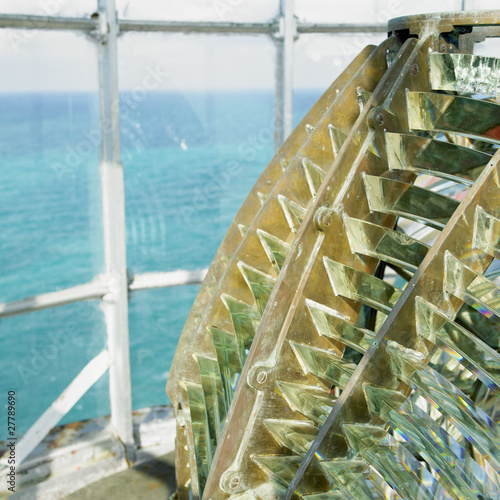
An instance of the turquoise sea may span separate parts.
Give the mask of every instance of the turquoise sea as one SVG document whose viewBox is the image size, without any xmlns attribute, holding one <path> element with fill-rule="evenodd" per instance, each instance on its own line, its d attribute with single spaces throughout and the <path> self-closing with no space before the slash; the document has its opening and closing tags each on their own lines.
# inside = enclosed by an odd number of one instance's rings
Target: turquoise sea
<svg viewBox="0 0 500 500">
<path fill-rule="evenodd" d="M 273 155 L 274 96 L 272 91 L 237 92 L 121 94 L 121 130 L 126 199 L 128 273 L 208 268 L 229 224 L 250 189 Z M 0 302 L 7 302 L 88 282 L 103 271 L 103 252 L 99 168 L 99 112 L 97 95 L 80 93 L 22 94 L 0 94 Z M 24 433 L 82 369 L 106 344 L 106 332 L 98 301 L 90 301 L 3 319 L 0 324 L 0 398 L 10 390 L 16 390 L 18 434 Z M 165 383 L 178 338 L 199 286 L 178 287 L 132 293 L 129 306 L 130 342 L 134 408 L 169 403 L 165 393 Z M 73 421 L 109 414 L 108 376 L 103 377 L 61 422 Z M 294 122 L 298 122 L 320 95 L 320 89 L 294 93 Z"/>
</svg>

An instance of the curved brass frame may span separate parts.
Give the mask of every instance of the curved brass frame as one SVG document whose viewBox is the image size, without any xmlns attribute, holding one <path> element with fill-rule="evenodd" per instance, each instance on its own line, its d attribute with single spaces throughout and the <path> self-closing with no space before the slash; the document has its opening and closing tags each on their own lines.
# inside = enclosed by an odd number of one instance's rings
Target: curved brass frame
<svg viewBox="0 0 500 500">
<path fill-rule="evenodd" d="M 177 463 L 179 497 L 228 498 L 385 498 L 384 488 L 405 498 L 433 498 L 445 490 L 451 498 L 476 498 L 500 491 L 500 440 L 487 443 L 487 435 L 498 436 L 488 401 L 500 395 L 500 355 L 497 351 L 500 310 L 500 286 L 483 273 L 500 253 L 500 188 L 497 146 L 500 142 L 500 61 L 470 54 L 474 42 L 499 34 L 500 11 L 410 16 L 389 21 L 389 37 L 378 49 L 367 48 L 313 108 L 272 161 L 240 211 L 222 245 L 183 332 L 167 389 L 178 410 Z M 415 405 L 421 394 L 441 411 L 439 418 Z M 473 444 L 461 465 L 452 450 Z M 485 395 L 482 405 L 474 402 L 478 391 Z M 408 233 L 418 223 L 428 228 Z M 458 359 L 455 375 L 449 368 Z M 473 98 L 477 92 L 491 97 Z"/>
</svg>

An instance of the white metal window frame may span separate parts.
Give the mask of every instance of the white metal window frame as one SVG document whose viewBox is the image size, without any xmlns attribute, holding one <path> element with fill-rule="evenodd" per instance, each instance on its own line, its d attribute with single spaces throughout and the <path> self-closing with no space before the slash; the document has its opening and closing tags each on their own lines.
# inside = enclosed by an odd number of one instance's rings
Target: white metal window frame
<svg viewBox="0 0 500 500">
<path fill-rule="evenodd" d="M 93 35 L 98 47 L 101 134 L 100 171 L 102 194 L 102 212 L 105 253 L 105 272 L 88 283 L 50 293 L 41 294 L 21 300 L 0 304 L 0 318 L 61 306 L 75 302 L 96 299 L 102 300 L 107 333 L 107 348 L 90 361 L 61 394 L 32 426 L 17 445 L 18 464 L 24 461 L 36 447 L 100 377 L 109 371 L 111 422 L 124 449 L 128 463 L 134 463 L 137 447 L 133 432 L 128 317 L 128 293 L 149 289 L 201 283 L 207 270 L 143 273 L 129 278 L 127 272 L 125 226 L 125 210 L 123 168 L 121 162 L 117 38 L 123 32 L 158 32 L 260 34 L 272 36 L 277 48 L 275 101 L 275 146 L 279 146 L 292 131 L 292 86 L 294 41 L 302 34 L 366 33 L 386 33 L 386 24 L 315 24 L 298 22 L 294 14 L 294 0 L 280 0 L 280 10 L 277 18 L 267 23 L 143 21 L 118 19 L 114 0 L 98 0 L 98 15 L 87 18 L 78 18 L 22 15 L 0 15 L 0 28 L 67 30 L 85 32 Z"/>
</svg>

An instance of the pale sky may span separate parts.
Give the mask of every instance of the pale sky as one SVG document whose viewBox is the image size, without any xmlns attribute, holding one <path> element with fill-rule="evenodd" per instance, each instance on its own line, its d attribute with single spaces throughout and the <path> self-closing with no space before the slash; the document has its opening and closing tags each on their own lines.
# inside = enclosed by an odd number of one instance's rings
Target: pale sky
<svg viewBox="0 0 500 500">
<path fill-rule="evenodd" d="M 270 89 L 274 87 L 275 71 L 275 49 L 272 40 L 267 35 L 251 36 L 193 35 L 149 33 L 126 33 L 119 39 L 120 86 L 125 91 L 141 85 L 148 74 L 156 73 L 157 90 L 180 89 L 188 90 L 241 89 L 249 88 Z M 0 29 L 0 91 L 30 91 L 91 90 L 97 88 L 97 70 L 94 42 L 80 34 L 65 32 Z M 134 19 L 237 21 L 261 22 L 273 19 L 278 11 L 278 0 L 116 0 L 119 16 Z M 358 52 L 369 43 L 378 44 L 385 38 L 385 34 L 355 35 L 348 36 L 302 35 L 295 43 L 294 88 L 326 88 Z M 374 22 L 385 23 L 390 18 L 414 13 L 461 10 L 462 0 L 421 0 L 414 2 L 399 0 L 361 0 L 349 2 L 342 0 L 295 0 L 295 12 L 300 21 L 311 22 L 346 23 Z M 87 16 L 96 10 L 97 0 L 0 0 L 0 13 L 78 16 Z M 498 0 L 466 0 L 465 9 L 498 8 Z"/>
</svg>

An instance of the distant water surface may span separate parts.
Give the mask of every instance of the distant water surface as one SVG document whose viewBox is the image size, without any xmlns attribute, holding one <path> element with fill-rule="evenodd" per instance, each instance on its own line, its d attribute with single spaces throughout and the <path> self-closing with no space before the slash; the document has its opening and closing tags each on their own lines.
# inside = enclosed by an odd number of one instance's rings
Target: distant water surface
<svg viewBox="0 0 500 500">
<path fill-rule="evenodd" d="M 208 267 L 230 223 L 248 192 L 273 155 L 274 96 L 272 91 L 181 93 L 150 93 L 144 97 L 125 92 L 121 97 L 122 160 L 124 165 L 127 227 L 127 260 L 130 274 L 181 269 L 198 269 Z M 77 93 L 0 95 L 0 254 L 2 273 L 0 277 L 0 302 L 7 302 L 88 282 L 104 270 L 99 167 L 99 145 L 100 127 L 97 95 Z M 0 391 L 17 390 L 18 434 L 23 434 L 49 406 L 86 364 L 106 346 L 106 331 L 98 301 L 90 301 L 4 319 L 0 325 L 0 348 L 4 356 L 0 368 Z M 134 408 L 167 403 L 165 384 L 177 340 L 199 287 L 191 286 L 137 292 L 131 295 L 129 307 L 130 341 Z M 62 421 L 68 422 L 110 413 L 108 379 L 105 375 Z M 294 119 L 295 125 L 319 97 L 320 91 L 311 90 L 294 93 Z"/>
</svg>

